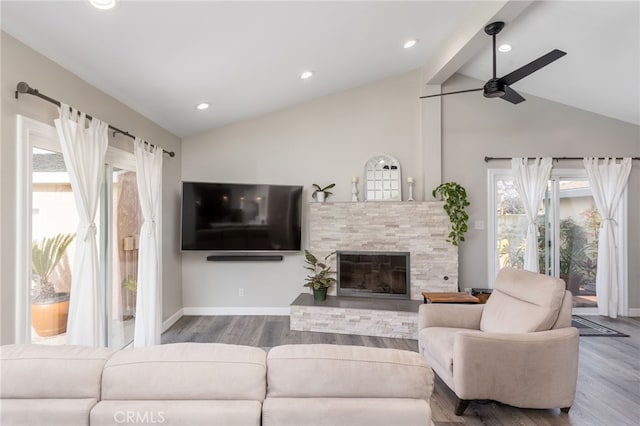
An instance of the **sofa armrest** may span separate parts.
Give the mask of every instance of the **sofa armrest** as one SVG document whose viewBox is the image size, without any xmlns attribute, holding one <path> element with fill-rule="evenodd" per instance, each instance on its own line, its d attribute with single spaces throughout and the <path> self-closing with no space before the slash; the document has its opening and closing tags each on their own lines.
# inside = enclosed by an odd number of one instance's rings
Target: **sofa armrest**
<svg viewBox="0 0 640 426">
<path fill-rule="evenodd" d="M 429 303 L 420 305 L 418 316 L 418 331 L 428 327 L 440 327 L 463 328 L 479 330 L 481 317 L 485 304 L 468 305 L 460 304 L 443 304 Z"/>
<path fill-rule="evenodd" d="M 511 405 L 532 408 L 571 407 L 575 394 L 578 365 L 579 333 L 576 328 L 568 327 L 546 331 L 530 333 L 488 333 L 469 331 L 463 331 L 456 334 L 454 342 L 453 364 L 455 391 L 460 399 L 494 399 Z"/>
</svg>

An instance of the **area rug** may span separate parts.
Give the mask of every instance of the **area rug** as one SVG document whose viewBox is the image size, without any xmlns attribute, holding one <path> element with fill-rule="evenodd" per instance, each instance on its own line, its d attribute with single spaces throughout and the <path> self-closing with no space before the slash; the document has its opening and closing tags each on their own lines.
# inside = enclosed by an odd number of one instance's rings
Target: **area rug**
<svg viewBox="0 0 640 426">
<path fill-rule="evenodd" d="M 580 336 L 597 336 L 620 337 L 629 337 L 628 335 L 609 328 L 596 323 L 581 316 L 573 315 L 572 318 L 572 326 L 578 328 Z"/>
</svg>

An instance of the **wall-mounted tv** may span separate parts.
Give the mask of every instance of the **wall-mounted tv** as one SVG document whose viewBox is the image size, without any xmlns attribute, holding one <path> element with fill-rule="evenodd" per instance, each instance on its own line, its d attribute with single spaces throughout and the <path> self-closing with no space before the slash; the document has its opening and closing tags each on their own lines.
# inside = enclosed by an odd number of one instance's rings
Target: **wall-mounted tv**
<svg viewBox="0 0 640 426">
<path fill-rule="evenodd" d="M 256 251 L 261 252 L 286 251 L 299 251 L 301 247 L 302 186 L 223 183 L 183 182 L 182 194 L 181 247 L 183 251 L 194 250 L 236 252 Z"/>
</svg>

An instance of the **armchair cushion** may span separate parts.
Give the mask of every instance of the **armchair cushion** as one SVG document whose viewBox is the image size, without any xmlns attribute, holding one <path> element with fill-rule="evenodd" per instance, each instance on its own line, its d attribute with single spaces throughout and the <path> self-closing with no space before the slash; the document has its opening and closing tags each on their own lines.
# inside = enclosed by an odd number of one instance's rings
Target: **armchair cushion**
<svg viewBox="0 0 640 426">
<path fill-rule="evenodd" d="M 512 268 L 503 268 L 498 274 L 492 294 L 488 300 L 483 312 L 480 324 L 480 329 L 485 332 L 512 333 L 524 333 L 548 330 L 556 323 L 565 294 L 565 282 L 560 279 L 544 275 Z"/>
</svg>

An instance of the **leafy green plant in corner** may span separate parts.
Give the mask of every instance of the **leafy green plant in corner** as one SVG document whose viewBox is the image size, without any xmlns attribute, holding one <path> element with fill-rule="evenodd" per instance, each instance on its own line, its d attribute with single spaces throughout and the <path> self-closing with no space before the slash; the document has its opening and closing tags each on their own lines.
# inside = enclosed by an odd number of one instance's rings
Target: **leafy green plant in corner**
<svg viewBox="0 0 640 426">
<path fill-rule="evenodd" d="M 32 274 L 39 276 L 40 282 L 34 302 L 43 302 L 55 298 L 56 296 L 54 285 L 49 279 L 51 274 L 59 263 L 75 236 L 74 234 L 58 234 L 52 237 L 46 237 L 39 241 L 33 241 L 32 246 Z"/>
<path fill-rule="evenodd" d="M 313 191 L 312 196 L 315 200 L 316 199 L 316 195 L 318 192 L 322 192 L 325 194 L 325 198 L 327 198 L 331 195 L 333 195 L 333 193 L 327 190 L 334 188 L 335 186 L 335 182 L 324 187 L 321 187 L 317 184 L 313 184 L 312 187 L 315 188 L 314 193 Z"/>
<path fill-rule="evenodd" d="M 432 195 L 435 199 L 439 194 L 445 202 L 444 209 L 448 215 L 452 226 L 452 229 L 448 236 L 447 241 L 452 243 L 454 246 L 458 246 L 459 242 L 464 241 L 464 235 L 468 230 L 467 224 L 469 217 L 465 210 L 470 204 L 467 198 L 467 194 L 465 188 L 455 182 L 447 182 L 441 184 L 432 191 Z"/>
<path fill-rule="evenodd" d="M 319 261 L 316 256 L 307 250 L 305 250 L 305 260 L 306 266 L 304 267 L 312 273 L 306 277 L 306 284 L 303 285 L 314 289 L 328 288 L 336 282 L 336 279 L 331 275 L 336 274 L 326 262 L 336 252 L 332 252 L 323 259 L 325 261 Z"/>
</svg>

